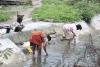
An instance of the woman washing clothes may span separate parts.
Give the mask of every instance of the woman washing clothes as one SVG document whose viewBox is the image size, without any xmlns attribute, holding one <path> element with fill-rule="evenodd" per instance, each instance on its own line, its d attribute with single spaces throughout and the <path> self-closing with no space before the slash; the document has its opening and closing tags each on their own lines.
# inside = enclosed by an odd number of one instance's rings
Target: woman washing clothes
<svg viewBox="0 0 100 67">
<path fill-rule="evenodd" d="M 73 40 L 74 40 L 74 43 L 76 43 L 76 38 L 75 40 L 76 33 L 75 35 L 76 30 L 81 30 L 82 28 L 83 27 L 79 24 L 76 25 L 72 24 L 65 24 L 63 27 L 64 37 L 62 38 L 68 39 L 68 43 L 70 44 L 70 41 Z"/>
<path fill-rule="evenodd" d="M 49 34 L 47 35 L 44 34 L 44 33 L 37 31 L 36 31 L 32 32 L 32 33 L 29 40 L 30 44 L 30 46 L 33 46 L 33 56 L 35 53 L 35 49 L 37 48 L 38 55 L 41 55 L 41 51 L 42 43 L 44 43 L 43 46 L 44 50 L 47 56 L 48 54 L 46 50 L 46 46 L 47 42 L 51 40 L 51 38 Z"/>
</svg>

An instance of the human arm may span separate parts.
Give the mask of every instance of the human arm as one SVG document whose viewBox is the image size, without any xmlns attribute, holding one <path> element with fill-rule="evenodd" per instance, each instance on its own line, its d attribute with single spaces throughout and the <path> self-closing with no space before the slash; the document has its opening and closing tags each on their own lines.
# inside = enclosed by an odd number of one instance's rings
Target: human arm
<svg viewBox="0 0 100 67">
<path fill-rule="evenodd" d="M 48 57 L 48 54 L 46 50 L 46 46 L 47 42 L 45 40 L 43 47 L 46 54 Z"/>
</svg>

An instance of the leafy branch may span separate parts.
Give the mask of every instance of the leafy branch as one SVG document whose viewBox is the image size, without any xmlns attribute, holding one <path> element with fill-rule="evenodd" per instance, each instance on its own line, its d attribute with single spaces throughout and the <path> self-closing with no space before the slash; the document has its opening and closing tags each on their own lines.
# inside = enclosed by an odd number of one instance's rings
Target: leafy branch
<svg viewBox="0 0 100 67">
<path fill-rule="evenodd" d="M 2 57 L 6 59 L 8 59 L 8 56 L 11 56 L 12 50 L 12 48 L 6 48 L 5 50 L 1 51 L 0 52 L 0 57 Z M 3 65 L 3 62 L 0 62 L 0 65 Z M 1 46 L 1 42 L 0 44 Z"/>
</svg>

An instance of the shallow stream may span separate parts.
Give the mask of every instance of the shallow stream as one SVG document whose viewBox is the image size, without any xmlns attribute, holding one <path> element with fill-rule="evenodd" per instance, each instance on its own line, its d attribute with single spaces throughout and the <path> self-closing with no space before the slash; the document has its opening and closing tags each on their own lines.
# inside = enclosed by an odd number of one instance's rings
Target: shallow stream
<svg viewBox="0 0 100 67">
<path fill-rule="evenodd" d="M 42 53 L 41 57 L 37 55 L 37 51 L 35 55 L 30 54 L 26 54 L 26 55 L 29 59 L 28 60 L 21 63 L 20 63 L 13 65 L 14 64 L 7 66 L 10 67 L 69 67 L 67 66 L 72 67 L 73 67 L 73 65 L 79 57 L 81 55 L 80 52 L 82 52 L 83 45 L 81 45 L 85 43 L 81 41 L 81 43 L 78 39 L 79 38 L 75 38 L 78 40 L 77 41 L 75 45 L 72 41 L 70 45 L 68 44 L 67 40 L 60 41 L 59 38 L 60 37 L 56 38 L 53 38 L 52 40 L 54 43 L 47 46 L 47 51 L 49 55 L 47 56 L 45 56 L 45 53 L 42 47 Z"/>
<path fill-rule="evenodd" d="M 70 46 L 67 41 L 68 40 L 64 40 L 62 41 L 61 42 L 60 37 L 52 38 L 51 43 L 49 43 L 47 47 L 47 51 L 49 55 L 47 56 L 45 56 L 45 53 L 42 47 L 42 55 L 40 56 L 37 55 L 37 51 L 36 54 L 34 55 L 30 53 L 31 54 L 27 53 L 29 54 L 26 53 L 26 55 L 28 58 L 28 60 L 17 64 L 11 64 L 6 67 L 73 67 L 75 63 L 78 59 L 79 58 L 83 55 L 81 54 L 84 53 L 84 48 L 85 48 L 84 44 L 87 43 L 89 43 L 91 40 L 92 37 L 93 40 L 92 41 L 94 45 L 98 45 L 99 47 L 100 41 L 99 43 L 100 38 L 99 34 L 100 34 L 99 30 L 97 33 L 97 31 L 93 33 L 90 33 L 92 34 L 91 38 L 89 38 L 90 36 L 90 34 L 88 35 L 86 35 L 82 38 L 84 39 L 79 41 L 78 37 L 76 37 L 76 44 L 71 41 Z M 88 60 L 86 63 L 87 64 L 82 63 L 82 62 L 78 64 L 83 66 L 85 66 L 83 65 L 87 66 L 91 66 L 93 67 L 93 63 L 92 65 L 90 61 L 92 60 L 89 60 L 88 61 L 89 58 L 86 59 Z"/>
</svg>

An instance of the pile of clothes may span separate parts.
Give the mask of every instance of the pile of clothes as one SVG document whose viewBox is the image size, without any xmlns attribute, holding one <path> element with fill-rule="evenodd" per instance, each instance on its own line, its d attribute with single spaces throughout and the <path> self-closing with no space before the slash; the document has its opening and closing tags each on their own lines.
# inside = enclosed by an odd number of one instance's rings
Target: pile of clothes
<svg viewBox="0 0 100 67">
<path fill-rule="evenodd" d="M 14 28 L 10 26 L 12 25 L 8 26 L 0 26 L 0 35 L 2 35 L 6 34 L 10 32 L 10 29 L 14 30 L 12 29 Z"/>
<path fill-rule="evenodd" d="M 26 42 L 21 42 L 19 43 L 23 46 L 21 47 L 28 48 L 26 49 L 30 52 L 28 53 L 33 53 L 32 49 L 30 47 L 30 42 L 28 41 Z"/>
</svg>

